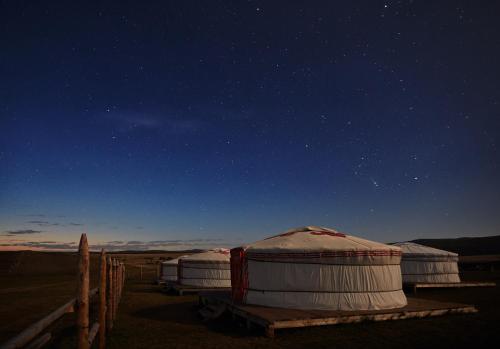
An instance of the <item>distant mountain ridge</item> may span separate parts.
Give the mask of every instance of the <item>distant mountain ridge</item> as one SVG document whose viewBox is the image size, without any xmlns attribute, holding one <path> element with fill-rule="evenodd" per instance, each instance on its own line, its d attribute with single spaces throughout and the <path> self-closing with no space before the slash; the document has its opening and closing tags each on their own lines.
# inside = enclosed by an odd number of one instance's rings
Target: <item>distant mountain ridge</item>
<svg viewBox="0 0 500 349">
<path fill-rule="evenodd" d="M 432 247 L 457 253 L 462 256 L 481 255 L 491 255 L 500 254 L 500 234 L 495 236 L 477 237 L 447 238 L 449 239 L 417 239 L 410 241 L 412 242 Z"/>
<path fill-rule="evenodd" d="M 111 251 L 107 253 L 114 254 L 155 254 L 170 253 L 189 254 L 200 253 L 205 251 L 207 250 L 201 249 L 192 249 L 188 250 L 129 250 Z M 99 253 L 101 252 L 97 252 L 95 253 Z"/>
</svg>

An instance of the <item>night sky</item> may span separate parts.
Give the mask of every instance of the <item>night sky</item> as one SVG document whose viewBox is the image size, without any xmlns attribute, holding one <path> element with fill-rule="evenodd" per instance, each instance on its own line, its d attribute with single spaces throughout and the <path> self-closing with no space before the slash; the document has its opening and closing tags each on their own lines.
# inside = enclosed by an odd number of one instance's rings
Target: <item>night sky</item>
<svg viewBox="0 0 500 349">
<path fill-rule="evenodd" d="M 95 248 L 180 248 L 232 246 L 266 237 L 296 226 L 321 225 L 377 241 L 399 241 L 420 238 L 498 235 L 500 226 L 500 4 L 495 1 L 341 1 L 243 1 L 141 1 L 59 2 L 0 1 L 0 246 L 4 249 L 14 246 L 70 249 L 84 231 Z"/>
</svg>

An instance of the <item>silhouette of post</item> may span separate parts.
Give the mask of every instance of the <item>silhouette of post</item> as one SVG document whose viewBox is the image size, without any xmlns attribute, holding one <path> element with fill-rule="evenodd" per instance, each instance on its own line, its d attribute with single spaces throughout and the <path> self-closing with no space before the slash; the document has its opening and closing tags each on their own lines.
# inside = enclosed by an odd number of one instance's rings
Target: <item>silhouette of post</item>
<svg viewBox="0 0 500 349">
<path fill-rule="evenodd" d="M 78 276 L 77 297 L 76 301 L 77 307 L 77 349 L 89 349 L 89 249 L 86 234 L 82 234 L 80 241 L 79 248 L 78 271 Z"/>
<path fill-rule="evenodd" d="M 120 297 L 122 296 L 123 292 L 123 262 L 121 262 L 120 265 L 120 285 L 121 283 L 120 292 Z"/>
<path fill-rule="evenodd" d="M 113 325 L 113 280 L 112 261 L 111 257 L 107 257 L 107 273 L 108 279 L 107 298 L 106 321 L 107 329 L 108 333 L 112 329 Z"/>
<path fill-rule="evenodd" d="M 106 264 L 106 254 L 103 248 L 100 257 L 100 273 L 99 296 L 99 349 L 105 349 L 106 321 L 106 279 L 107 279 L 106 275 L 107 271 Z"/>
<path fill-rule="evenodd" d="M 121 281 L 121 262 L 117 261 L 117 278 L 118 290 L 117 295 L 118 301 L 117 300 L 118 305 L 120 303 L 121 295 L 122 282 Z"/>
<path fill-rule="evenodd" d="M 117 274 L 117 263 L 116 259 L 113 259 L 113 322 L 114 320 L 115 322 L 118 303 L 117 295 L 118 291 Z"/>
</svg>

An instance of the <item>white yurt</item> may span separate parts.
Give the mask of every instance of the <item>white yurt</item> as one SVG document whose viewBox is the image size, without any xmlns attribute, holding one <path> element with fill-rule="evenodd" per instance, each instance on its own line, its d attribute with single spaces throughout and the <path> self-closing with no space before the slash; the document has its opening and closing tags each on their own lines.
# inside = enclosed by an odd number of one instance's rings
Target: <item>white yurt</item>
<svg viewBox="0 0 500 349">
<path fill-rule="evenodd" d="M 310 226 L 297 229 L 231 250 L 232 297 L 233 301 L 275 307 L 303 309 L 332 310 L 373 310 L 405 307 L 407 301 L 402 289 L 402 281 L 400 267 L 401 252 L 400 248 L 347 235 L 328 228 Z"/>
<path fill-rule="evenodd" d="M 178 263 L 180 258 L 184 258 L 188 256 L 186 255 L 166 261 L 162 262 L 162 268 L 161 279 L 168 283 L 176 283 L 178 280 Z"/>
<path fill-rule="evenodd" d="M 179 259 L 178 266 L 178 280 L 179 284 L 199 287 L 216 288 L 227 288 L 231 287 L 230 260 L 229 249 L 215 249 L 212 250 L 187 256 Z"/>
<path fill-rule="evenodd" d="M 394 243 L 394 245 L 400 247 L 403 253 L 402 257 L 401 268 L 404 283 L 460 283 L 458 264 L 458 254 L 418 244 L 410 242 Z"/>
</svg>

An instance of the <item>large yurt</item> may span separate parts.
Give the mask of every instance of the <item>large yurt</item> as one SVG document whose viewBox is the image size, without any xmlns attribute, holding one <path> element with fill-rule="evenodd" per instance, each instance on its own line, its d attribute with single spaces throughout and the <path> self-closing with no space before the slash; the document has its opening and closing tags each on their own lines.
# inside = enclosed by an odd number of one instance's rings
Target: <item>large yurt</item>
<svg viewBox="0 0 500 349">
<path fill-rule="evenodd" d="M 402 251 L 401 269 L 403 278 L 403 283 L 459 283 L 460 281 L 458 266 L 458 254 L 410 242 L 394 243 L 394 245 L 400 247 Z"/>
<path fill-rule="evenodd" d="M 178 280 L 178 263 L 180 258 L 184 258 L 188 256 L 186 255 L 166 261 L 162 262 L 161 271 L 161 279 L 166 282 L 169 283 L 176 283 Z"/>
<path fill-rule="evenodd" d="M 284 308 L 328 310 L 342 310 L 349 311 L 399 308 L 406 305 L 407 301 L 402 289 L 402 281 L 400 268 L 401 252 L 400 248 L 344 234 L 332 229 L 320 227 L 309 226 L 292 230 L 245 246 L 231 249 L 232 298 L 236 302 Z"/>
<path fill-rule="evenodd" d="M 178 283 L 184 285 L 208 288 L 227 288 L 231 287 L 230 260 L 229 250 L 225 249 L 216 249 L 195 254 L 180 258 L 178 264 Z"/>
</svg>

